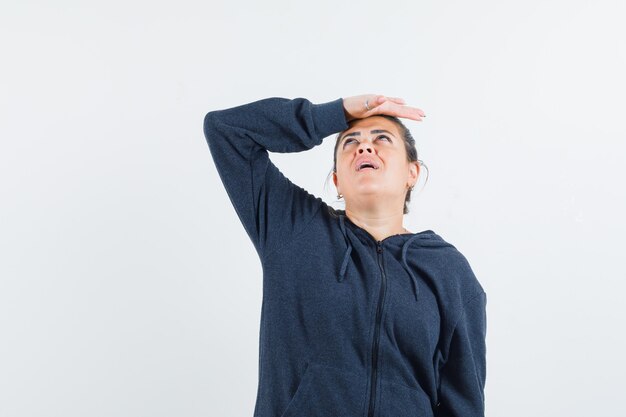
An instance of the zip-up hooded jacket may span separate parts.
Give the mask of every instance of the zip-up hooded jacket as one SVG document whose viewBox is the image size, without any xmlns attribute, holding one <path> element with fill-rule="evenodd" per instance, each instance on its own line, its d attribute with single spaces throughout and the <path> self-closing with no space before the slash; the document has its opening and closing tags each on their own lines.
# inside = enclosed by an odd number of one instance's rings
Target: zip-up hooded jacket
<svg viewBox="0 0 626 417">
<path fill-rule="evenodd" d="M 258 386 L 254 417 L 484 417 L 484 389 L 486 377 L 486 294 L 465 257 L 453 246 L 432 230 L 394 235 L 378 241 L 367 231 L 350 221 L 344 210 L 335 209 L 289 180 L 269 159 L 268 152 L 301 152 L 320 144 L 325 137 L 348 128 L 342 98 L 316 105 L 304 98 L 291 99 L 272 97 L 227 109 L 211 111 L 204 117 L 204 134 L 220 178 L 239 218 L 261 261 L 263 273 L 263 288 L 260 331 Z"/>
</svg>

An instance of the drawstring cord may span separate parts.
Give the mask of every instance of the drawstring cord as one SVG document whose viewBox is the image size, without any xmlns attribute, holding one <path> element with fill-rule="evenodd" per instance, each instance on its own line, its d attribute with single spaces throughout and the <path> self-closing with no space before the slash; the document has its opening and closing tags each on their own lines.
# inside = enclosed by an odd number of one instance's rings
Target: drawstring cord
<svg viewBox="0 0 626 417">
<path fill-rule="evenodd" d="M 416 277 L 412 270 L 409 267 L 406 260 L 406 254 L 409 244 L 421 236 L 417 235 L 414 235 L 405 242 L 402 249 L 402 257 L 401 255 L 403 265 L 405 269 L 408 273 L 412 279 L 414 287 L 415 297 L 416 301 L 418 301 L 419 288 Z"/>
<path fill-rule="evenodd" d="M 344 216 L 340 214 L 340 227 L 343 235 L 346 242 L 347 247 L 343 258 L 339 273 L 338 280 L 339 282 L 343 281 L 347 268 L 348 263 L 352 249 L 352 246 L 346 232 L 346 228 L 344 222 Z"/>
<path fill-rule="evenodd" d="M 339 217 L 340 228 L 346 243 L 346 249 L 344 253 L 339 273 L 337 278 L 338 282 L 342 282 L 345 277 L 352 249 L 352 245 L 347 235 L 345 223 L 345 215 L 341 214 Z M 402 248 L 401 260 L 403 266 L 411 278 L 412 279 L 416 302 L 418 300 L 419 288 L 416 277 L 412 270 L 409 267 L 406 260 L 406 253 L 411 242 L 420 237 L 419 235 L 414 235 L 405 242 Z"/>
</svg>

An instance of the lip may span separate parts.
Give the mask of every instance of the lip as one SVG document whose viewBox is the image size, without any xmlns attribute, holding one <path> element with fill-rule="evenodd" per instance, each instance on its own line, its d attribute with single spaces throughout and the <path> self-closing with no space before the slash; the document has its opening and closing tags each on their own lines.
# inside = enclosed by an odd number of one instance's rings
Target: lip
<svg viewBox="0 0 626 417">
<path fill-rule="evenodd" d="M 367 157 L 363 156 L 365 157 L 360 157 L 356 159 L 355 165 L 355 169 L 358 173 L 359 170 L 359 166 L 364 162 L 368 162 L 372 164 L 375 168 L 376 169 L 380 168 L 380 164 L 376 162 L 373 158 Z"/>
</svg>

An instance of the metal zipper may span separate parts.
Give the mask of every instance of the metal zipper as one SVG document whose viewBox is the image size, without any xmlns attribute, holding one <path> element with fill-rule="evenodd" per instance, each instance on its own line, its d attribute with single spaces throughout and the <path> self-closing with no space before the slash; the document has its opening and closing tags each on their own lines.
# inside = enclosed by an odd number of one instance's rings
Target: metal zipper
<svg viewBox="0 0 626 417">
<path fill-rule="evenodd" d="M 382 273 L 381 288 L 377 307 L 376 318 L 376 325 L 373 343 L 372 360 L 371 392 L 369 406 L 368 417 L 373 417 L 374 413 L 377 379 L 377 370 L 378 354 L 380 334 L 380 323 L 382 315 L 382 310 L 386 284 L 386 278 L 382 264 L 382 241 L 378 240 L 377 243 L 378 263 Z"/>
</svg>

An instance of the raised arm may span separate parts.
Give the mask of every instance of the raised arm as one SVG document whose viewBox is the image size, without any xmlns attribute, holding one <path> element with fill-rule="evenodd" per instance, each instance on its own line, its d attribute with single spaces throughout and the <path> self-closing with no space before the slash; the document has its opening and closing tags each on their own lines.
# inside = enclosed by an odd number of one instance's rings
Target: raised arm
<svg viewBox="0 0 626 417">
<path fill-rule="evenodd" d="M 270 160 L 267 151 L 282 153 L 305 151 L 319 145 L 325 137 L 347 128 L 346 115 L 342 98 L 316 105 L 304 98 L 291 99 L 272 97 L 231 108 L 208 112 L 204 119 L 204 134 L 221 180 L 236 211 L 259 256 L 262 260 L 270 253 L 290 241 L 302 231 L 321 207 L 322 200 L 290 181 Z"/>
</svg>

